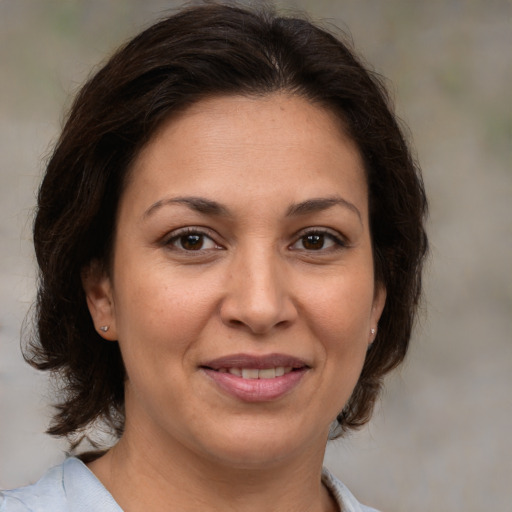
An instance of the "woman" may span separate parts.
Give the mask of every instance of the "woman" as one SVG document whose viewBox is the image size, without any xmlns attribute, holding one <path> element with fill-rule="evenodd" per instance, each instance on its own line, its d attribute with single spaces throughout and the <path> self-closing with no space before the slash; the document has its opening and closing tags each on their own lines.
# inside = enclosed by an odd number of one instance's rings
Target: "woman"
<svg viewBox="0 0 512 512">
<path fill-rule="evenodd" d="M 108 427 L 118 440 L 110 449 L 69 458 L 31 487 L 3 492 L 1 510 L 167 510 L 369 511 L 321 465 L 327 440 L 368 422 L 384 376 L 405 357 L 421 286 L 421 268 L 427 245 L 423 224 L 427 206 L 420 177 L 379 81 L 361 65 L 345 44 L 307 21 L 212 4 L 185 10 L 150 27 L 118 51 L 78 94 L 49 164 L 39 193 L 34 239 L 40 274 L 37 316 L 38 335 L 27 358 L 39 369 L 59 372 L 63 389 L 49 434 L 69 437 L 74 446 L 96 429 Z"/>
</svg>

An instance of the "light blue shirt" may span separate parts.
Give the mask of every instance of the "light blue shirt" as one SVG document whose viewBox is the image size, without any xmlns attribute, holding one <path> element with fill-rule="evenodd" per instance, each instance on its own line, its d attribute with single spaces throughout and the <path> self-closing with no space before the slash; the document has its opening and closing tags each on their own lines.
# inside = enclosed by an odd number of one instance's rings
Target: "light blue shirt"
<svg viewBox="0 0 512 512">
<path fill-rule="evenodd" d="M 65 460 L 62 464 L 51 469 L 35 484 L 12 490 L 0 492 L 0 512 L 123 512 L 112 496 L 83 462 L 73 457 Z M 374 509 L 361 505 L 344 485 L 325 468 L 322 474 L 322 481 L 330 491 L 343 512 L 379 512 Z"/>
</svg>

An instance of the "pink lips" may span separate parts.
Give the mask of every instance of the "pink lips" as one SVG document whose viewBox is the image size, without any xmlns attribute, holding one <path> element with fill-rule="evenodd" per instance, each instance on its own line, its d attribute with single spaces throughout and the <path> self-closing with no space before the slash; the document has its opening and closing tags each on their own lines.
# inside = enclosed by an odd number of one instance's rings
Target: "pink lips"
<svg viewBox="0 0 512 512">
<path fill-rule="evenodd" d="M 271 354 L 264 356 L 255 356 L 244 354 L 235 354 L 206 362 L 200 366 L 203 372 L 218 385 L 223 391 L 232 396 L 246 402 L 264 402 L 278 399 L 292 390 L 297 386 L 310 367 L 304 361 L 294 357 L 280 354 Z M 286 368 L 286 373 L 270 378 L 245 378 L 230 372 L 238 373 L 237 369 L 249 370 L 253 375 L 256 370 L 277 369 L 277 374 L 282 373 L 282 368 Z"/>
</svg>

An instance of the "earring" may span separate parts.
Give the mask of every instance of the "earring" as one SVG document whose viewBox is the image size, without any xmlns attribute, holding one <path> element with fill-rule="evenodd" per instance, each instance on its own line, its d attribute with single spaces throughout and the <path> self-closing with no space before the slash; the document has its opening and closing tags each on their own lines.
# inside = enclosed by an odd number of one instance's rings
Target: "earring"
<svg viewBox="0 0 512 512">
<path fill-rule="evenodd" d="M 376 334 L 376 330 L 375 328 L 371 328 L 371 329 L 370 331 L 372 336 L 374 336 Z"/>
<path fill-rule="evenodd" d="M 100 330 L 105 333 L 106 332 L 109 330 L 109 326 L 107 325 L 105 326 L 100 326 L 99 330 L 100 328 Z"/>
</svg>

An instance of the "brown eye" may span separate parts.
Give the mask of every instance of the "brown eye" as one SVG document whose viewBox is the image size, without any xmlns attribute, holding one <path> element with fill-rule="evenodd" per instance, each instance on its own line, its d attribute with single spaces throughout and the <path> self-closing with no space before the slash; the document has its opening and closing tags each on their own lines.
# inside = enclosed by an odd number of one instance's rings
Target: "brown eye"
<svg viewBox="0 0 512 512">
<path fill-rule="evenodd" d="M 217 249 L 221 249 L 221 247 L 209 236 L 199 231 L 180 231 L 176 235 L 166 241 L 165 245 L 169 246 L 176 249 L 184 251 L 199 251 Z"/>
<path fill-rule="evenodd" d="M 332 231 L 318 230 L 314 230 L 301 234 L 295 243 L 290 246 L 291 250 L 314 251 L 322 252 L 330 250 L 341 249 L 345 248 L 347 245 L 345 241 L 341 236 L 331 232 Z"/>
<path fill-rule="evenodd" d="M 308 234 L 302 238 L 302 244 L 304 249 L 311 250 L 318 250 L 324 247 L 325 240 L 325 236 L 322 234 Z"/>
<path fill-rule="evenodd" d="M 198 250 L 202 249 L 204 243 L 204 239 L 203 235 L 197 234 L 190 234 L 179 237 L 179 244 L 183 249 L 188 250 Z"/>
</svg>

